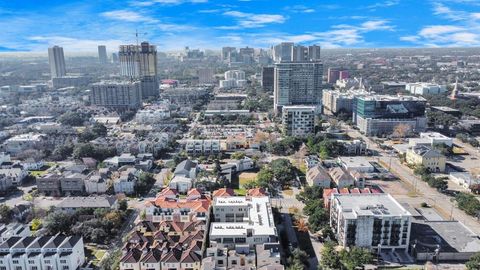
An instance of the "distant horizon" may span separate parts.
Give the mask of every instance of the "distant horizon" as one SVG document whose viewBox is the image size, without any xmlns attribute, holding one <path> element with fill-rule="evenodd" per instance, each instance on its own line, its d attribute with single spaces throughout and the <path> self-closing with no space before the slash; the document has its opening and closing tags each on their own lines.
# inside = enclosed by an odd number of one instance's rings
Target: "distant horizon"
<svg viewBox="0 0 480 270">
<path fill-rule="evenodd" d="M 465 49 L 469 50 L 476 49 L 480 49 L 480 46 L 473 47 L 376 47 L 340 48 L 321 48 L 322 51 L 330 51 L 353 50 L 351 51 L 360 50 L 416 50 L 420 49 L 431 50 L 461 50 Z M 0 51 L 0 56 L 19 56 L 23 55 L 27 56 L 48 57 L 48 50 L 43 51 Z M 68 51 L 67 48 L 61 47 L 64 49 L 64 53 L 66 57 L 77 57 L 88 56 L 97 57 L 99 52 L 95 50 L 89 51 L 84 51 L 76 52 Z M 218 53 L 221 53 L 222 48 L 190 48 L 193 49 L 198 49 L 202 51 L 206 51 L 206 50 Z M 179 49 L 166 51 L 162 51 L 157 49 L 157 51 L 163 53 L 181 53 L 184 49 Z M 108 57 L 111 57 L 111 54 L 119 51 L 117 50 L 109 50 L 107 46 L 107 53 Z M 257 49 L 271 49 L 267 48 L 251 47 Z"/>
<path fill-rule="evenodd" d="M 54 0 L 39 4 L 38 1 L 27 0 L 22 2 L 6 1 L 0 3 L 0 26 L 4 31 L 0 37 L 0 52 L 43 52 L 51 45 L 63 46 L 67 51 L 94 52 L 97 45 L 103 44 L 110 48 L 123 44 L 135 43 L 137 29 L 141 40 L 145 39 L 158 46 L 158 51 L 175 51 L 186 46 L 193 48 L 219 48 L 225 46 L 266 48 L 283 41 L 305 44 L 318 44 L 324 48 L 403 48 L 456 47 L 480 47 L 480 0 L 428 0 L 424 1 L 398 0 L 333 1 L 327 0 L 317 3 L 288 0 L 277 1 L 267 0 L 120 0 L 105 0 L 100 2 L 92 0 L 76 0 L 64 1 Z"/>
</svg>

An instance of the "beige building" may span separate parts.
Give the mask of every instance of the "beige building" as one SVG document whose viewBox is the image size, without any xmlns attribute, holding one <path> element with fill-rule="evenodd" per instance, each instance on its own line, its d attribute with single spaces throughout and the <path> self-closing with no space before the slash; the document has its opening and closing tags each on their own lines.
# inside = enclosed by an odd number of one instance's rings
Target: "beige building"
<svg viewBox="0 0 480 270">
<path fill-rule="evenodd" d="M 408 164 L 415 165 L 422 165 L 427 168 L 432 172 L 444 172 L 446 164 L 446 157 L 436 150 L 424 145 L 420 145 L 411 148 L 407 150 L 406 155 L 406 160 Z"/>
</svg>

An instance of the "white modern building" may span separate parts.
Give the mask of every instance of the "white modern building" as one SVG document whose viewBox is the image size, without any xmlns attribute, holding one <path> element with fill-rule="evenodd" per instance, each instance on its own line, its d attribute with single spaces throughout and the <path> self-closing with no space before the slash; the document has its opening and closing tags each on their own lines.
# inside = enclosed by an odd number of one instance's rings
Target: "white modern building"
<svg viewBox="0 0 480 270">
<path fill-rule="evenodd" d="M 159 107 L 157 108 L 150 108 L 137 111 L 135 118 L 135 119 L 138 123 L 147 124 L 153 124 L 158 123 L 166 119 L 170 118 L 170 109 L 165 107 Z"/>
<path fill-rule="evenodd" d="M 203 155 L 218 154 L 221 150 L 221 145 L 220 140 L 209 140 L 194 139 L 190 140 L 186 140 L 185 143 L 185 150 L 188 154 L 195 155 Z"/>
<path fill-rule="evenodd" d="M 476 177 L 471 174 L 467 172 L 451 172 L 449 175 L 450 180 L 457 184 L 466 190 L 470 191 L 471 186 L 480 184 L 480 178 Z"/>
<path fill-rule="evenodd" d="M 35 149 L 42 146 L 42 145 L 46 140 L 46 134 L 25 133 L 25 134 L 16 135 L 8 139 L 3 143 L 3 147 L 5 151 L 9 153 L 14 154 L 21 152 L 28 149 Z"/>
<path fill-rule="evenodd" d="M 110 108 L 126 110 L 131 109 L 136 109 L 140 107 L 142 103 L 142 91 L 141 86 L 139 81 L 103 81 L 105 82 L 96 83 L 92 84 L 91 101 L 93 105 Z"/>
<path fill-rule="evenodd" d="M 420 95 L 432 95 L 439 94 L 443 93 L 447 91 L 447 89 L 445 85 L 441 85 L 430 83 L 419 82 L 415 83 L 410 83 L 406 84 L 405 89 L 406 90 L 410 92 L 411 94 Z"/>
<path fill-rule="evenodd" d="M 436 132 L 421 132 L 419 137 L 425 139 L 429 141 L 431 146 L 438 144 L 444 144 L 450 147 L 453 145 L 453 139 L 440 133 Z"/>
<path fill-rule="evenodd" d="M 273 218 L 272 210 L 269 197 L 268 196 L 258 197 L 248 197 L 232 196 L 230 197 L 215 197 L 213 203 L 213 214 L 215 221 L 211 224 L 210 231 L 210 238 L 211 246 L 225 247 L 231 249 L 238 245 L 249 246 L 251 248 L 264 243 L 277 242 L 277 233 Z"/>
<path fill-rule="evenodd" d="M 11 270 L 29 269 L 30 270 L 70 270 L 79 269 L 85 262 L 84 245 L 82 237 L 76 236 L 68 236 L 59 235 L 55 236 L 50 236 L 34 237 L 30 236 L 24 237 L 11 237 L 0 244 L 0 269 Z"/>
<path fill-rule="evenodd" d="M 247 83 L 246 79 L 245 78 L 245 72 L 241 70 L 230 70 L 224 73 L 225 80 L 220 80 L 220 88 L 236 88 L 245 87 Z"/>
<path fill-rule="evenodd" d="M 367 158 L 360 156 L 351 156 L 345 157 L 338 157 L 338 163 L 343 167 L 350 172 L 356 171 L 362 173 L 371 173 L 375 171 L 375 169 L 373 165 L 367 160 Z"/>
<path fill-rule="evenodd" d="M 341 246 L 354 246 L 367 248 L 377 252 L 379 248 L 383 251 L 408 250 L 411 221 L 411 214 L 389 194 L 379 193 L 373 193 L 371 194 L 332 194 L 330 213 L 330 224 Z"/>
<path fill-rule="evenodd" d="M 282 119 L 283 133 L 288 136 L 304 136 L 309 135 L 314 133 L 315 121 L 315 115 L 316 107 L 312 106 L 282 106 Z"/>
</svg>

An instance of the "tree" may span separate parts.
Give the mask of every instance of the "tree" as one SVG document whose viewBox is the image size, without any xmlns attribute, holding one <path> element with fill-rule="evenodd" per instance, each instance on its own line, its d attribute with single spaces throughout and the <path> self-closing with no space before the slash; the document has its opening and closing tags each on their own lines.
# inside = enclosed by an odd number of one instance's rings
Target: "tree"
<svg viewBox="0 0 480 270">
<path fill-rule="evenodd" d="M 273 172 L 268 168 L 265 167 L 261 169 L 257 175 L 256 181 L 258 185 L 258 186 L 266 188 L 268 188 L 271 183 L 273 180 Z"/>
<path fill-rule="evenodd" d="M 298 231 L 303 232 L 308 232 L 309 230 L 309 229 L 308 225 L 303 218 L 300 218 L 295 221 L 295 226 L 296 226 Z"/>
<path fill-rule="evenodd" d="M 466 193 L 461 192 L 456 195 L 455 199 L 457 202 L 459 208 L 467 213 L 468 215 L 475 216 L 479 213 L 480 209 L 480 201 L 478 201 L 474 195 Z"/>
<path fill-rule="evenodd" d="M 281 185 L 284 185 L 290 182 L 295 179 L 295 176 L 293 167 L 289 160 L 285 159 L 281 158 L 283 159 L 278 159 L 271 162 L 270 165 L 273 175 L 277 181 L 279 181 Z"/>
<path fill-rule="evenodd" d="M 476 270 L 480 269 L 480 253 L 477 253 L 471 257 L 465 265 L 467 269 L 468 270 Z"/>
<path fill-rule="evenodd" d="M 9 224 L 12 219 L 12 217 L 13 213 L 11 208 L 5 204 L 1 204 L 0 207 L 0 223 L 2 223 Z"/>
<path fill-rule="evenodd" d="M 411 126 L 407 124 L 398 124 L 394 129 L 392 135 L 392 137 L 397 138 L 404 138 L 410 134 L 411 132 Z"/>
<path fill-rule="evenodd" d="M 106 126 L 100 123 L 95 123 L 91 129 L 94 134 L 98 137 L 103 137 L 107 135 L 107 130 Z"/>
<path fill-rule="evenodd" d="M 316 211 L 309 216 L 308 221 L 310 229 L 315 232 L 320 230 L 322 227 L 327 225 L 329 220 L 329 216 L 327 211 L 323 208 L 317 208 Z"/>
<path fill-rule="evenodd" d="M 295 267 L 292 269 L 308 269 L 309 265 L 310 265 L 309 261 L 309 257 L 307 253 L 304 251 L 298 248 L 296 248 L 292 251 L 292 255 L 290 259 L 289 260 L 290 265 Z"/>
<path fill-rule="evenodd" d="M 72 144 L 65 144 L 61 145 L 57 145 L 54 150 L 52 154 L 53 156 L 51 157 L 55 160 L 63 160 L 72 155 L 73 151 L 74 148 Z"/>
<path fill-rule="evenodd" d="M 373 258 L 373 257 L 370 251 L 366 249 L 357 247 L 353 247 L 349 250 L 351 251 L 342 250 L 340 253 L 339 258 L 340 256 L 340 261 L 344 268 L 348 270 L 354 270 L 358 267 L 364 266 L 364 265 L 372 262 Z"/>
<path fill-rule="evenodd" d="M 38 230 L 42 227 L 42 223 L 41 219 L 35 218 L 31 221 L 31 227 L 32 231 L 36 231 Z"/>
<path fill-rule="evenodd" d="M 103 270 L 113 270 L 117 269 L 121 258 L 122 253 L 120 249 L 119 249 L 109 253 L 107 257 L 101 261 L 100 265 L 100 269 Z"/>
<path fill-rule="evenodd" d="M 245 152 L 236 152 L 232 154 L 231 157 L 233 159 L 239 160 L 243 159 L 246 155 L 245 156 Z"/>
<path fill-rule="evenodd" d="M 55 211 L 51 213 L 45 218 L 44 225 L 45 229 L 49 232 L 48 233 L 53 235 L 59 233 L 63 233 L 67 234 L 71 232 L 70 231 L 72 226 L 75 222 L 76 221 L 73 215 L 68 214 L 62 211 Z"/>
<path fill-rule="evenodd" d="M 123 199 L 124 200 L 120 200 L 118 204 L 118 209 L 121 211 L 126 211 L 128 208 L 128 204 L 127 200 Z"/>
<path fill-rule="evenodd" d="M 60 116 L 58 120 L 61 124 L 65 125 L 74 126 L 82 126 L 85 121 L 86 121 L 87 117 L 87 116 L 77 112 L 66 112 Z"/>
<path fill-rule="evenodd" d="M 325 243 L 321 251 L 321 259 L 320 264 L 324 269 L 329 270 L 340 269 L 340 260 L 339 255 L 335 248 L 334 244 L 332 242 L 328 242 L 326 243 Z"/>
</svg>

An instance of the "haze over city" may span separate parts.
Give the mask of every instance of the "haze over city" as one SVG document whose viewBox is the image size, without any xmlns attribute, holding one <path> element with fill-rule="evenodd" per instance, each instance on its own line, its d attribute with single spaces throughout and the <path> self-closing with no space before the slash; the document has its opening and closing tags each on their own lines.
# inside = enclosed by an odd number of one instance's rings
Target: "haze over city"
<svg viewBox="0 0 480 270">
<path fill-rule="evenodd" d="M 345 1 L 241 0 L 42 1 L 0 1 L 0 230 L 0 270 L 374 270 L 387 269 L 420 270 L 480 270 L 480 17 L 479 0 L 409 0 Z"/>
</svg>

